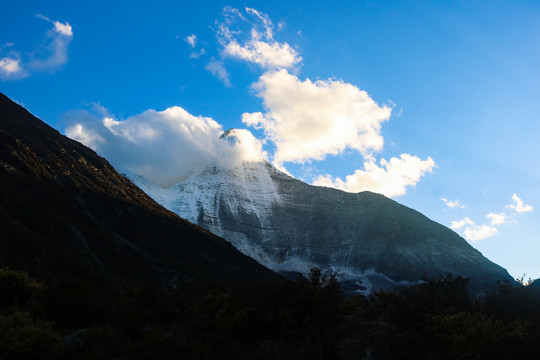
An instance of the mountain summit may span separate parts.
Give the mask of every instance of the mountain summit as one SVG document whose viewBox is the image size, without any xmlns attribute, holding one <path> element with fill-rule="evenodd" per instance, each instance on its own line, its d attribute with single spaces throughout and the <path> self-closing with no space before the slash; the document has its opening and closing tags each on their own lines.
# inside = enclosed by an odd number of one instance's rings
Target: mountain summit
<svg viewBox="0 0 540 360">
<path fill-rule="evenodd" d="M 116 280 L 131 282 L 148 282 L 166 287 L 173 286 L 180 282 L 200 277 L 218 280 L 229 279 L 248 282 L 280 278 L 253 260 L 243 255 L 227 242 L 204 229 L 188 222 L 162 207 L 120 174 L 104 159 L 85 146 L 62 135 L 1 94 L 0 95 L 0 265 L 18 268 L 46 280 L 64 278 L 88 279 L 93 281 Z"/>
<path fill-rule="evenodd" d="M 450 273 L 469 278 L 478 285 L 512 279 L 505 269 L 490 261 L 452 230 L 429 219 L 420 213 L 383 196 L 372 192 L 349 193 L 331 188 L 312 186 L 288 176 L 265 161 L 247 162 L 233 169 L 210 167 L 167 189 L 156 186 L 142 176 L 130 175 L 134 182 L 166 208 L 228 240 L 238 249 L 273 270 L 286 273 L 291 272 L 307 273 L 311 267 L 336 271 L 341 279 L 361 289 L 391 286 L 420 280 L 425 276 L 436 276 Z"/>
</svg>

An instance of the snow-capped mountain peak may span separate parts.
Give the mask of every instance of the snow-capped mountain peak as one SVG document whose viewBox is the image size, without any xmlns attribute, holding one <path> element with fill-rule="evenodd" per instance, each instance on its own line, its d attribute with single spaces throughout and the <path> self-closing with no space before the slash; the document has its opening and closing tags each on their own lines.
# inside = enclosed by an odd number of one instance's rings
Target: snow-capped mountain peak
<svg viewBox="0 0 540 360">
<path fill-rule="evenodd" d="M 450 273 L 471 278 L 479 283 L 511 279 L 505 270 L 484 257 L 456 233 L 417 212 L 379 194 L 364 192 L 353 194 L 334 189 L 308 185 L 281 172 L 264 160 L 256 161 L 245 161 L 234 167 L 213 166 L 193 174 L 183 181 L 166 189 L 157 186 L 141 176 L 129 176 L 135 183 L 162 205 L 190 221 L 206 228 L 229 241 L 242 252 L 275 271 L 307 273 L 312 267 L 336 271 L 342 280 L 361 281 L 360 287 L 397 285 L 401 282 L 417 281 L 426 276 Z M 230 130 L 221 137 L 236 144 L 235 130 Z"/>
</svg>

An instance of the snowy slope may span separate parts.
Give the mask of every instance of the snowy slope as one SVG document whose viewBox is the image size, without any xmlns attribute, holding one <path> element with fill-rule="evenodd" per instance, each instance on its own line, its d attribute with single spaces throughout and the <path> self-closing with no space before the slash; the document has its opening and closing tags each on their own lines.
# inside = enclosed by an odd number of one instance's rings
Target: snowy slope
<svg viewBox="0 0 540 360">
<path fill-rule="evenodd" d="M 180 183 L 164 189 L 154 184 L 141 175 L 127 174 L 132 181 L 160 204 L 184 218 L 207 228 L 214 233 L 227 239 L 243 253 L 252 257 L 268 267 L 275 268 L 275 264 L 261 251 L 260 244 L 253 243 L 250 239 L 249 235 L 224 224 L 220 215 L 226 213 L 237 219 L 245 226 L 255 226 L 263 230 L 272 228 L 272 208 L 280 203 L 280 199 L 276 186 L 271 178 L 266 164 L 261 162 L 252 162 L 233 169 L 224 170 L 213 167 L 192 175 Z"/>
<path fill-rule="evenodd" d="M 511 279 L 506 270 L 488 260 L 452 230 L 430 220 L 421 214 L 381 195 L 368 192 L 353 194 L 333 189 L 308 185 L 281 172 L 265 161 L 242 162 L 230 168 L 215 166 L 193 174 L 181 182 L 166 189 L 159 187 L 140 175 L 128 174 L 132 181 L 162 205 L 190 221 L 206 228 L 229 241 L 242 252 L 275 271 L 307 273 L 313 266 L 338 272 L 340 279 L 355 283 L 362 281 L 358 288 L 386 287 L 420 280 L 424 275 L 433 276 L 449 273 L 468 277 L 479 283 Z"/>
</svg>

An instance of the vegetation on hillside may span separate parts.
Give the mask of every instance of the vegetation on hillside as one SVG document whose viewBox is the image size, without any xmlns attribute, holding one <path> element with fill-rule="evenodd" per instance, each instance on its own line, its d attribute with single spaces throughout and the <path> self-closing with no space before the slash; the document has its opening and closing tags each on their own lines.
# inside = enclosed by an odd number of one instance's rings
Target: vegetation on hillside
<svg viewBox="0 0 540 360">
<path fill-rule="evenodd" d="M 360 296 L 344 298 L 334 275 L 326 276 L 314 268 L 309 277 L 293 282 L 288 281 L 250 286 L 195 281 L 169 292 L 148 286 L 135 287 L 119 284 L 107 284 L 100 288 L 80 281 L 67 281 L 45 284 L 20 271 L 4 268 L 0 272 L 0 359 L 301 359 L 516 359 L 536 358 L 540 339 L 540 288 L 502 283 L 481 299 L 471 297 L 467 290 L 468 280 L 449 276 L 425 280 L 421 285 L 394 291 L 381 291 L 368 298 Z"/>
</svg>

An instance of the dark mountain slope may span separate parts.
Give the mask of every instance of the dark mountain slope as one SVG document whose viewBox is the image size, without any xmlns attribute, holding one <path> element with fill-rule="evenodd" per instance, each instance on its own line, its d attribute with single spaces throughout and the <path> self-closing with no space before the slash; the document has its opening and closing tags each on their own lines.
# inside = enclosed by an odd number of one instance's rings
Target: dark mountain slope
<svg viewBox="0 0 540 360">
<path fill-rule="evenodd" d="M 311 257 L 318 263 L 332 263 L 355 269 L 373 269 L 393 279 L 415 281 L 424 275 L 435 276 L 450 273 L 482 281 L 512 280 L 505 269 L 490 261 L 452 230 L 431 220 L 422 214 L 382 195 L 367 191 L 353 194 L 334 189 L 311 186 L 299 181 L 276 173 L 273 178 L 279 181 L 279 190 L 287 200 L 295 197 L 295 203 L 291 206 L 290 202 L 281 208 L 279 215 L 294 223 L 303 225 L 304 237 L 310 240 Z"/>
<path fill-rule="evenodd" d="M 16 267 L 44 279 L 75 278 L 96 281 L 111 279 L 132 282 L 150 281 L 164 286 L 199 277 L 217 280 L 232 279 L 248 282 L 277 279 L 278 276 L 239 252 L 226 241 L 164 209 L 128 180 L 116 172 L 110 164 L 87 147 L 64 136 L 0 94 L 0 265 Z"/>
</svg>

